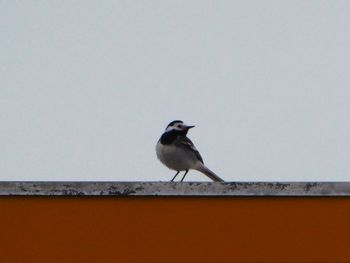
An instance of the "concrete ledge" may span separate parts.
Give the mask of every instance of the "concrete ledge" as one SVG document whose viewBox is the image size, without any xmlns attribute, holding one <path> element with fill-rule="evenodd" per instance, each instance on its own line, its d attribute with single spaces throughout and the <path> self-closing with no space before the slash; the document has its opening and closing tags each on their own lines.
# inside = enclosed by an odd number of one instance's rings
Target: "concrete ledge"
<svg viewBox="0 0 350 263">
<path fill-rule="evenodd" d="M 0 182 L 0 196 L 7 196 L 13 195 L 20 196 L 350 196 L 350 182 L 251 182 L 236 182 L 218 183 L 196 182 L 170 183 L 171 182 Z"/>
</svg>

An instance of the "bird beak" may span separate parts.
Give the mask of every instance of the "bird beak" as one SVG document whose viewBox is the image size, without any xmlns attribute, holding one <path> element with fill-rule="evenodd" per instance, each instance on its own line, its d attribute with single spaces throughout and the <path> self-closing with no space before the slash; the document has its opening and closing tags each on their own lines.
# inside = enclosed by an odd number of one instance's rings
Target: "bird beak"
<svg viewBox="0 0 350 263">
<path fill-rule="evenodd" d="M 186 125 L 187 130 L 188 129 L 190 129 L 194 127 L 196 126 L 190 126 Z"/>
</svg>

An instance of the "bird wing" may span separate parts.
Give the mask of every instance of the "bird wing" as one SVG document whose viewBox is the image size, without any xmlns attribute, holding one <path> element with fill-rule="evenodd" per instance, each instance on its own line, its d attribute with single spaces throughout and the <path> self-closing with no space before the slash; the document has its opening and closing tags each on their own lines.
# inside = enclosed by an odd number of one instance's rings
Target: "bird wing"
<svg viewBox="0 0 350 263">
<path fill-rule="evenodd" d="M 180 143 L 186 148 L 194 153 L 198 160 L 202 163 L 204 163 L 202 158 L 199 152 L 196 147 L 195 147 L 193 143 L 189 138 L 185 136 L 186 137 L 181 137 Z"/>
</svg>

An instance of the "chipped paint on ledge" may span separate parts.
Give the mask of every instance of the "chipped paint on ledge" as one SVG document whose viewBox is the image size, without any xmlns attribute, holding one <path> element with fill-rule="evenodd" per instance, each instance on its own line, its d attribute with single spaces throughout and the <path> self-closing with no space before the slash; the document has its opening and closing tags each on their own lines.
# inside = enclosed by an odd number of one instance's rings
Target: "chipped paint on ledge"
<svg viewBox="0 0 350 263">
<path fill-rule="evenodd" d="M 5 196 L 15 195 L 20 196 L 350 196 L 350 182 L 227 182 L 223 183 L 191 182 L 0 182 L 0 195 Z"/>
</svg>

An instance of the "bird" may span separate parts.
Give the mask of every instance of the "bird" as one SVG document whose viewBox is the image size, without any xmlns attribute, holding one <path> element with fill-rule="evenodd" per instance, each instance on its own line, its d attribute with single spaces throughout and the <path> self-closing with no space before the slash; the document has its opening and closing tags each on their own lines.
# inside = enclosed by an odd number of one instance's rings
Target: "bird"
<svg viewBox="0 0 350 263">
<path fill-rule="evenodd" d="M 181 171 L 185 171 L 185 172 L 181 180 L 181 182 L 184 180 L 187 174 L 190 169 L 196 170 L 201 172 L 215 182 L 224 182 L 224 180 L 217 175 L 204 165 L 203 159 L 191 140 L 186 136 L 189 130 L 195 126 L 190 125 L 186 125 L 183 121 L 179 120 L 175 120 L 170 122 L 161 136 L 156 145 L 156 153 L 159 160 L 166 166 L 170 169 L 177 171 L 171 182 L 173 182 L 177 176 Z"/>
</svg>

